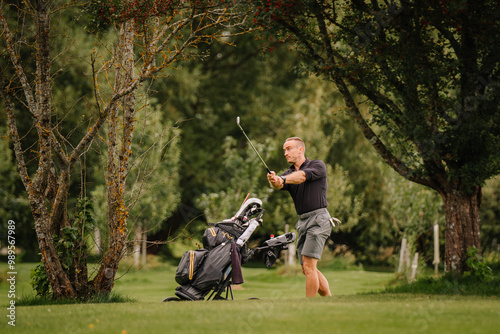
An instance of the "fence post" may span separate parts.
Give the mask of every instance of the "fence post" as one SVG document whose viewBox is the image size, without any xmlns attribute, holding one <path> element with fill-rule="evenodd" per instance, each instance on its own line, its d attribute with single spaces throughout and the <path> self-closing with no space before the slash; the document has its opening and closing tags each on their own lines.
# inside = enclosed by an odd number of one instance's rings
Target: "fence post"
<svg viewBox="0 0 500 334">
<path fill-rule="evenodd" d="M 435 276 L 438 276 L 438 266 L 440 262 L 439 247 L 439 227 L 437 223 L 435 223 L 434 226 L 434 261 L 433 261 L 435 272 Z"/>
<path fill-rule="evenodd" d="M 412 265 L 412 270 L 410 279 L 410 283 L 412 283 L 414 280 L 416 275 L 416 271 L 418 266 L 418 252 L 416 252 L 414 256 L 414 257 Z"/>
<path fill-rule="evenodd" d="M 96 226 L 94 229 L 94 241 L 93 250 L 93 254 L 97 254 L 97 255 L 101 254 L 101 235 L 100 231 Z"/>
<path fill-rule="evenodd" d="M 290 264 L 289 261 L 289 251 L 287 248 L 284 252 L 284 259 L 285 269 L 287 269 Z M 285 233 L 288 233 L 289 229 L 289 224 L 285 224 Z"/>
<path fill-rule="evenodd" d="M 295 265 L 295 243 L 292 243 L 288 245 L 288 249 L 286 250 L 285 251 L 285 268 L 292 267 Z M 288 233 L 289 231 L 289 224 L 285 224 L 285 233 Z"/>
<path fill-rule="evenodd" d="M 401 273 L 403 270 L 403 264 L 405 259 L 405 255 L 407 244 L 407 242 L 406 237 L 403 237 L 401 245 L 399 262 L 398 271 L 398 273 Z"/>
</svg>

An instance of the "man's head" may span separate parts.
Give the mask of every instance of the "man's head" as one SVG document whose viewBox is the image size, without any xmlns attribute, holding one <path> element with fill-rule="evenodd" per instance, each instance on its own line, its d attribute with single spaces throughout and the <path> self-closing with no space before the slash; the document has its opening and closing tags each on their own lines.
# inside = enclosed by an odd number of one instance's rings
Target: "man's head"
<svg viewBox="0 0 500 334">
<path fill-rule="evenodd" d="M 288 163 L 292 163 L 299 167 L 305 160 L 305 146 L 304 142 L 301 138 L 297 137 L 291 137 L 287 138 L 283 146 L 284 154 L 286 158 Z"/>
</svg>

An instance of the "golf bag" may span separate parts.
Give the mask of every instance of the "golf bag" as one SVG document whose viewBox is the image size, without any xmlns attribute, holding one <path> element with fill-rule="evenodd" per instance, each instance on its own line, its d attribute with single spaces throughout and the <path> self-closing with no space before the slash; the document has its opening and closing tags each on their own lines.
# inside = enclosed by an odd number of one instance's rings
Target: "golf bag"
<svg viewBox="0 0 500 334">
<path fill-rule="evenodd" d="M 287 249 L 287 245 L 295 240 L 295 233 L 287 233 L 266 241 L 263 246 L 251 250 L 247 248 L 246 243 L 258 225 L 262 223 L 262 216 L 264 212 L 261 200 L 256 198 L 250 198 L 243 203 L 234 217 L 215 224 L 205 230 L 202 240 L 204 248 L 186 252 L 181 259 L 175 275 L 176 282 L 180 285 L 176 289 L 175 293 L 176 297 L 168 297 L 162 301 L 183 300 L 202 300 L 209 294 L 207 300 L 214 299 L 229 299 L 229 293 L 233 297 L 231 285 L 244 283 L 241 271 L 241 266 L 257 253 L 264 252 L 266 265 L 269 267 L 273 265 L 279 255 L 280 250 Z M 221 296 L 225 291 L 225 297 Z"/>
</svg>

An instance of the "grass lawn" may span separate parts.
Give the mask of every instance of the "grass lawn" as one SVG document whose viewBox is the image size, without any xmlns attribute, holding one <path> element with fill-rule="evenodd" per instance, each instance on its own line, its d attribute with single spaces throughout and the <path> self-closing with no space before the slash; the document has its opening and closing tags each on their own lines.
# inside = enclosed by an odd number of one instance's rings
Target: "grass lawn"
<svg viewBox="0 0 500 334">
<path fill-rule="evenodd" d="M 497 297 L 434 296 L 399 294 L 363 294 L 370 291 L 380 290 L 394 276 L 389 273 L 323 270 L 330 283 L 334 296 L 330 298 L 304 299 L 304 277 L 292 275 L 278 275 L 276 270 L 269 270 L 262 268 L 244 268 L 245 283 L 234 292 L 235 301 L 181 302 L 160 303 L 162 299 L 173 294 L 176 286 L 174 279 L 175 267 L 163 265 L 153 269 L 137 271 L 131 270 L 117 281 L 115 290 L 136 299 L 134 303 L 29 306 L 16 308 L 16 327 L 9 326 L 6 307 L 9 301 L 7 296 L 9 288 L 5 281 L 0 283 L 0 304 L 2 308 L 0 329 L 2 333 L 147 333 L 167 332 L 172 333 L 362 333 L 497 333 L 500 326 L 500 302 Z M 29 270 L 34 264 L 17 264 L 16 292 L 17 296 L 32 294 L 29 284 Z M 0 263 L 0 272 L 6 272 L 6 266 Z M 247 300 L 255 296 L 260 300 Z"/>
</svg>

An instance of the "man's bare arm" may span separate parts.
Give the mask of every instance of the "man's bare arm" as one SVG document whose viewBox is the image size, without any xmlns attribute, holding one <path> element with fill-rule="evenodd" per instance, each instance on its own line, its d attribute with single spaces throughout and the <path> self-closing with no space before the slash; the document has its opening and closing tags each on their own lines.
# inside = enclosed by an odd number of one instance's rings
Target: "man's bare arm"
<svg viewBox="0 0 500 334">
<path fill-rule="evenodd" d="M 302 183 L 306 181 L 306 177 L 305 172 L 301 171 L 297 171 L 289 174 L 285 176 L 286 180 L 286 183 L 291 184 L 298 184 Z M 278 190 L 283 188 L 284 184 L 285 183 L 281 177 L 275 174 L 275 172 L 271 172 L 270 174 L 267 174 L 268 180 L 270 184 L 271 187 Z"/>
<path fill-rule="evenodd" d="M 306 181 L 306 175 L 304 171 L 297 171 L 286 175 L 286 183 L 291 184 L 300 184 Z"/>
</svg>

